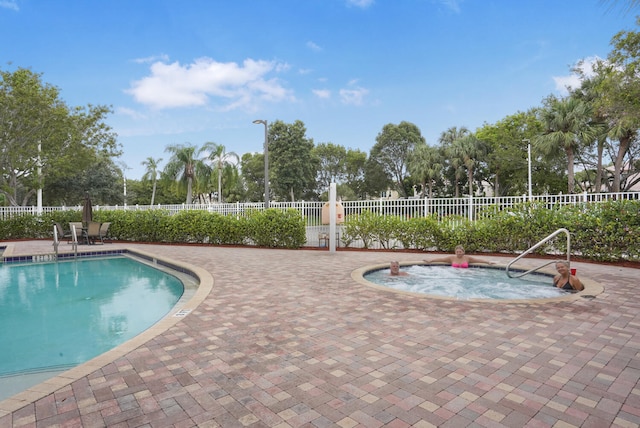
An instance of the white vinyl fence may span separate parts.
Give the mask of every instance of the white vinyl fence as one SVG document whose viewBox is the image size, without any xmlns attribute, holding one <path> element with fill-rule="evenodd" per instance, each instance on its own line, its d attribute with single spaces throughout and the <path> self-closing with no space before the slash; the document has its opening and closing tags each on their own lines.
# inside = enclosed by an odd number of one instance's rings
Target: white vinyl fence
<svg viewBox="0 0 640 428">
<path fill-rule="evenodd" d="M 640 192 L 627 192 L 623 193 L 588 193 L 533 196 L 530 200 L 527 196 L 487 197 L 384 199 L 357 201 L 341 201 L 344 211 L 345 223 L 349 223 L 349 217 L 367 210 L 385 216 L 390 215 L 405 218 L 424 217 L 436 214 L 439 219 L 466 218 L 473 221 L 482 217 L 483 213 L 499 211 L 524 202 L 530 201 L 546 203 L 549 207 L 579 204 L 589 202 L 603 202 L 613 200 L 640 200 Z M 244 216 L 253 211 L 264 209 L 264 203 L 239 203 L 230 203 L 155 205 L 93 206 L 94 211 L 105 210 L 143 210 L 158 209 L 165 210 L 172 214 L 185 210 L 203 210 L 219 213 L 223 215 Z M 283 202 L 272 201 L 269 208 L 298 210 L 307 223 L 307 246 L 320 245 L 319 234 L 328 233 L 329 225 L 322 225 L 322 210 L 327 202 L 311 201 Z M 17 215 L 29 214 L 38 215 L 38 208 L 34 206 L 27 207 L 0 207 L 0 221 Z M 81 204 L 69 207 L 42 207 L 42 212 L 50 212 L 62 210 L 82 210 Z M 351 245 L 358 247 L 357 242 Z"/>
</svg>

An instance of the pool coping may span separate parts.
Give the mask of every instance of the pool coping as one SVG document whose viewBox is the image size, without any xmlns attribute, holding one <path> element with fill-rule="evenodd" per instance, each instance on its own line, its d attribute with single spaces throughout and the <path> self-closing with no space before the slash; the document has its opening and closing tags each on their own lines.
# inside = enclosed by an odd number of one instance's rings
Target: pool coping
<svg viewBox="0 0 640 428">
<path fill-rule="evenodd" d="M 431 299 L 446 300 L 460 302 L 470 302 L 490 304 L 503 304 L 510 303 L 533 304 L 541 304 L 557 302 L 574 301 L 583 298 L 593 298 L 604 292 L 604 287 L 600 284 L 590 279 L 580 279 L 584 286 L 583 290 L 573 293 L 569 293 L 565 296 L 533 299 L 483 299 L 477 298 L 461 299 L 453 297 L 422 293 L 396 289 L 376 284 L 365 279 L 364 276 L 367 272 L 384 269 L 388 269 L 389 263 L 364 266 L 352 271 L 351 278 L 358 283 L 365 286 L 388 292 L 396 293 Z M 412 262 L 401 262 L 399 266 L 412 266 L 416 265 L 427 266 L 446 266 L 448 263 L 418 261 Z M 493 264 L 490 265 L 475 263 L 470 265 L 475 268 L 506 269 L 507 265 Z M 547 267 L 537 270 L 541 273 L 552 277 L 555 276 L 556 272 Z M 520 272 L 524 272 L 524 269 L 510 269 L 513 271 Z"/>
<path fill-rule="evenodd" d="M 13 412 L 50 394 L 96 371 L 122 357 L 168 330 L 187 316 L 207 297 L 213 288 L 214 282 L 213 276 L 205 269 L 183 262 L 177 262 L 166 257 L 160 257 L 149 252 L 125 247 L 112 250 L 90 251 L 82 251 L 83 257 L 93 257 L 97 256 L 131 254 L 146 260 L 151 264 L 157 264 L 190 275 L 199 281 L 197 288 L 191 297 L 186 301 L 180 299 L 164 317 L 150 327 L 131 339 L 121 344 L 116 347 L 62 373 L 33 386 L 12 396 L 0 401 L 0 412 Z M 11 244 L 7 244 L 4 249 L 2 259 L 11 258 L 13 249 Z M 20 256 L 22 261 L 31 261 L 33 256 Z M 35 259 L 34 261 L 51 261 Z M 66 255 L 74 253 L 61 253 Z M 63 257 L 64 261 L 69 257 Z"/>
</svg>

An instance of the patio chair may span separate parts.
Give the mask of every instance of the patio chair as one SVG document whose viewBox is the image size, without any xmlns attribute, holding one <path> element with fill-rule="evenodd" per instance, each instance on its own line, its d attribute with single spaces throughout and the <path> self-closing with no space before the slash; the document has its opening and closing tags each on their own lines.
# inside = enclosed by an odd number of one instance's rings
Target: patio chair
<svg viewBox="0 0 640 428">
<path fill-rule="evenodd" d="M 71 222 L 69 223 L 70 229 L 71 229 L 75 227 L 76 231 L 76 237 L 78 241 L 79 244 L 81 242 L 80 241 L 85 239 L 83 231 L 83 227 L 82 222 Z"/>
<path fill-rule="evenodd" d="M 89 222 L 86 231 L 86 236 L 87 243 L 91 243 L 95 244 L 99 240 L 104 245 L 100 231 L 101 227 L 101 223 L 97 222 Z"/>
<path fill-rule="evenodd" d="M 104 240 L 110 240 L 107 235 L 108 235 L 109 228 L 111 223 L 109 222 L 105 222 L 101 224 L 100 229 L 100 238 L 103 243 L 106 241 Z"/>
<path fill-rule="evenodd" d="M 63 239 L 67 239 L 67 242 L 70 243 L 72 239 L 72 234 L 70 230 L 65 232 L 62 226 L 59 222 L 54 222 L 55 226 L 57 230 L 58 238 L 59 241 L 62 241 Z"/>
</svg>

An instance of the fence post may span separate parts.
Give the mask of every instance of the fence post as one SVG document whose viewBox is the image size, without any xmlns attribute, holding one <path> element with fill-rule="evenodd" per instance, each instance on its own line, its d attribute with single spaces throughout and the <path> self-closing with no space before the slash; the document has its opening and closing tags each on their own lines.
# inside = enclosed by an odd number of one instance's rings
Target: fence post
<svg viewBox="0 0 640 428">
<path fill-rule="evenodd" d="M 473 197 L 470 193 L 469 198 L 469 212 L 468 217 L 469 221 L 473 221 L 474 217 L 473 212 Z"/>
<path fill-rule="evenodd" d="M 330 253 L 335 253 L 337 244 L 336 239 L 336 183 L 330 183 L 329 192 L 329 249 Z"/>
<path fill-rule="evenodd" d="M 428 208 L 429 201 L 427 197 L 424 198 L 423 213 L 423 217 L 426 218 L 428 214 Z"/>
</svg>

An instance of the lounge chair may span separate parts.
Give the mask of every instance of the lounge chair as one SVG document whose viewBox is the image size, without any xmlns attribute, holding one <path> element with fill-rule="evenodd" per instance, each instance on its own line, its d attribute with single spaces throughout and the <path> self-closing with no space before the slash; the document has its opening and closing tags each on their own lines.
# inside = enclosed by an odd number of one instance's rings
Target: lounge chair
<svg viewBox="0 0 640 428">
<path fill-rule="evenodd" d="M 110 240 L 111 239 L 107 237 L 109 228 L 111 223 L 109 222 L 105 222 L 101 224 L 100 229 L 100 238 L 103 244 L 104 242 L 104 241 L 108 239 Z"/>
</svg>

